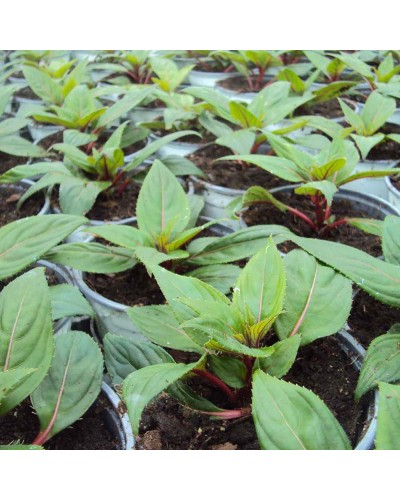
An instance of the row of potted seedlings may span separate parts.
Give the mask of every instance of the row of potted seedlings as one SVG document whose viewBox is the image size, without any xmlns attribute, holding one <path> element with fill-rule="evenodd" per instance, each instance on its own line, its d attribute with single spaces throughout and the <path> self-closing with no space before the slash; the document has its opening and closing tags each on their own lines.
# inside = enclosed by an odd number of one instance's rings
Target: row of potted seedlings
<svg viewBox="0 0 400 500">
<path fill-rule="evenodd" d="M 0 362 L 0 442 L 3 447 L 187 449 L 398 449 L 398 347 L 399 213 L 394 199 L 400 134 L 396 123 L 400 68 L 396 51 L 106 51 L 90 52 L 18 51 L 3 54 L 0 100 L 1 201 L 3 209 L 0 232 L 1 325 Z"/>
</svg>

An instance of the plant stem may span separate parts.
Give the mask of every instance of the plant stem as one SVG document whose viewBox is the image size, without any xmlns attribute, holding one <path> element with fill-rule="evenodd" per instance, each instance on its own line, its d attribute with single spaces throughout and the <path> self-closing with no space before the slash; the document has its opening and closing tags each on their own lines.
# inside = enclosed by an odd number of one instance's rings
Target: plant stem
<svg viewBox="0 0 400 500">
<path fill-rule="evenodd" d="M 298 210 L 294 208 L 290 207 L 288 207 L 288 210 L 295 215 L 301 219 L 309 225 L 314 231 L 318 232 L 318 228 L 314 222 L 308 217 L 304 214 Z"/>
<path fill-rule="evenodd" d="M 341 219 L 329 225 L 326 225 L 321 231 L 321 235 L 325 233 L 326 232 L 328 232 L 335 228 L 348 223 L 348 220 L 346 219 Z"/>
<path fill-rule="evenodd" d="M 227 396 L 232 403 L 236 400 L 236 397 L 232 390 L 220 379 L 214 375 L 206 371 L 196 369 L 192 372 L 208 381 L 223 391 Z"/>
</svg>

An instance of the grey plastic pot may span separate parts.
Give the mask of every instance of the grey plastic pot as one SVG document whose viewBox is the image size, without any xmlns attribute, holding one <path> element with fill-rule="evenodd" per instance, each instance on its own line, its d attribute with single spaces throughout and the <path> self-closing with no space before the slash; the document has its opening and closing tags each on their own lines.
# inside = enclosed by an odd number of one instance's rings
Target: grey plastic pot
<svg viewBox="0 0 400 500">
<path fill-rule="evenodd" d="M 368 405 L 365 409 L 365 414 L 364 423 L 360 429 L 358 441 L 355 450 L 373 450 L 376 431 L 378 408 L 378 391 L 374 391 Z M 342 329 L 335 337 L 338 341 L 342 349 L 352 361 L 352 365 L 357 372 L 359 372 L 361 368 L 362 362 L 365 356 L 365 350 L 349 333 Z"/>
<path fill-rule="evenodd" d="M 248 104 L 251 103 L 253 99 L 257 96 L 257 92 L 244 92 L 240 93 L 236 91 L 231 90 L 221 87 L 217 82 L 214 87 L 214 89 L 226 97 L 232 100 L 244 102 Z"/>
<path fill-rule="evenodd" d="M 65 269 L 58 265 L 44 260 L 39 260 L 36 265 L 40 266 L 52 271 L 55 274 L 58 284 L 64 284 L 73 285 L 73 281 L 68 273 Z M 71 330 L 73 319 L 72 317 L 66 317 L 60 319 L 54 323 L 53 327 L 54 331 L 54 336 L 64 332 Z"/>
<path fill-rule="evenodd" d="M 116 448 L 120 450 L 130 450 L 134 449 L 135 443 L 133 432 L 127 413 L 121 414 L 121 405 L 122 401 L 118 395 L 106 381 L 103 381 L 101 389 L 102 394 L 106 397 L 110 405 L 110 408 L 105 408 L 102 414 L 105 424 L 109 431 L 116 439 L 118 443 Z"/>
<path fill-rule="evenodd" d="M 31 137 L 34 143 L 36 144 L 43 139 L 49 136 L 57 133 L 65 129 L 61 126 L 53 125 L 45 125 L 34 122 L 29 124 L 28 125 L 28 129 Z"/>
<path fill-rule="evenodd" d="M 127 118 L 135 125 L 145 122 L 150 122 L 154 121 L 158 118 L 163 115 L 165 108 L 152 108 L 140 107 L 136 107 L 127 114 Z"/>
<path fill-rule="evenodd" d="M 386 201 L 390 201 L 388 183 L 386 177 L 382 177 L 378 178 L 372 178 L 360 179 L 352 182 L 345 185 L 346 190 L 370 194 L 378 197 Z M 398 160 L 360 160 L 360 161 L 355 168 L 355 173 L 393 168 L 398 164 Z"/>
<path fill-rule="evenodd" d="M 388 200 L 390 204 L 400 211 L 400 191 L 398 191 L 396 187 L 392 184 L 390 177 L 386 177 L 385 180 L 386 186 L 388 190 Z"/>
<path fill-rule="evenodd" d="M 192 70 L 188 76 L 189 83 L 194 86 L 206 87 L 210 88 L 214 88 L 214 87 L 218 81 L 221 81 L 231 77 L 237 76 L 240 74 L 237 72 L 231 72 L 227 73 L 223 72 L 208 72 L 202 71 Z"/>
<path fill-rule="evenodd" d="M 170 143 L 163 146 L 157 151 L 156 156 L 161 159 L 165 158 L 169 156 L 176 156 L 183 157 L 189 155 L 207 144 L 194 144 L 177 141 L 174 141 Z M 155 135 L 150 133 L 150 140 L 155 140 L 159 138 Z"/>
<path fill-rule="evenodd" d="M 334 196 L 334 200 L 344 200 L 350 202 L 354 209 L 359 208 L 362 212 L 366 214 L 371 218 L 380 220 L 384 220 L 386 216 L 391 215 L 400 216 L 400 211 L 388 202 L 376 196 L 364 193 L 344 189 L 340 189 Z M 280 193 L 291 193 L 301 185 L 297 184 L 295 185 L 291 185 L 279 187 L 271 190 L 270 191 L 275 194 Z M 240 225 L 242 228 L 247 227 L 247 225 L 241 216 Z"/>
<path fill-rule="evenodd" d="M 71 268 L 70 272 L 74 283 L 87 299 L 96 313 L 96 325 L 100 340 L 109 332 L 130 338 L 134 337 L 137 338 L 145 339 L 138 329 L 134 327 L 126 312 L 129 306 L 110 300 L 91 289 L 86 283 L 84 279 L 84 273 Z M 233 231 L 224 225 L 219 224 L 212 227 L 216 235 L 221 236 L 228 234 Z"/>
</svg>

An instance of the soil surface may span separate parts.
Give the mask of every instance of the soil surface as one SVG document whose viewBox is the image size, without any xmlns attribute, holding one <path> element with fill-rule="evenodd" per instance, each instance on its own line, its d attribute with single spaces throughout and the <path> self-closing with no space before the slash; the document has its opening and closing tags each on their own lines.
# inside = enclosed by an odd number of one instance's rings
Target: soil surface
<svg viewBox="0 0 400 500">
<path fill-rule="evenodd" d="M 285 226 L 296 234 L 305 237 L 317 238 L 316 233 L 302 220 L 288 212 L 282 212 L 273 205 L 265 203 L 261 203 L 248 208 L 243 214 L 244 221 L 249 226 L 264 224 L 276 224 Z M 333 229 L 330 233 L 326 232 L 321 237 L 326 240 L 338 242 L 360 249 L 373 256 L 380 256 L 382 252 L 380 237 L 368 234 L 352 226 L 346 224 Z M 313 220 L 315 219 L 313 206 L 310 200 L 306 197 L 290 194 L 275 193 L 274 196 L 284 203 L 301 211 Z M 334 200 L 332 207 L 332 213 L 336 216 L 336 220 L 348 217 L 353 218 L 372 218 L 369 214 L 354 208 L 351 203 L 345 200 Z M 285 242 L 279 247 L 286 252 L 294 248 L 294 245 L 290 242 Z"/>
<path fill-rule="evenodd" d="M 186 157 L 205 173 L 207 182 L 223 187 L 244 190 L 253 186 L 258 185 L 270 189 L 288 184 L 288 182 L 270 174 L 261 168 L 253 165 L 243 165 L 236 161 L 227 161 L 213 162 L 221 157 L 234 154 L 231 150 L 225 147 L 213 144 L 198 150 Z"/>
<path fill-rule="evenodd" d="M 115 221 L 132 217 L 134 217 L 136 212 L 136 204 L 140 189 L 140 185 L 134 182 L 129 182 L 121 194 L 115 192 L 107 191 L 100 193 L 93 207 L 85 216 L 92 220 Z"/>
<path fill-rule="evenodd" d="M 254 93 L 254 97 L 257 92 L 263 88 L 268 84 L 273 81 L 273 78 L 267 76 L 263 81 L 263 83 L 259 89 L 251 89 L 247 80 L 246 77 L 240 75 L 221 80 L 217 82 L 216 86 L 224 89 L 233 91 L 239 94 L 242 93 Z M 256 79 L 257 75 L 250 78 L 256 87 L 257 86 Z"/>
<path fill-rule="evenodd" d="M 251 416 L 236 420 L 217 420 L 185 408 L 168 395 L 163 394 L 146 407 L 142 417 L 137 445 L 138 449 L 166 450 L 249 450 L 259 449 L 255 428 Z M 357 380 L 357 374 L 350 359 L 343 353 L 335 339 L 330 337 L 323 339 L 319 339 L 309 346 L 301 348 L 297 360 L 284 380 L 309 388 L 316 393 L 328 406 L 344 428 L 354 446 L 357 441 L 360 425 L 364 416 L 363 408 L 355 403 L 353 395 Z M 203 396 L 224 407 L 229 407 L 212 387 L 202 382 L 201 391 L 195 378 L 191 383 Z"/>
<path fill-rule="evenodd" d="M 26 98 L 26 99 L 30 99 L 41 102 L 42 101 L 40 97 L 37 96 L 29 86 L 28 86 L 18 90 L 14 95 L 17 97 Z"/>
<path fill-rule="evenodd" d="M 194 71 L 198 71 L 208 73 L 225 73 L 225 74 L 236 71 L 236 69 L 232 66 L 225 66 L 220 63 L 217 61 L 203 61 L 205 62 L 200 62 L 195 65 L 194 70 Z"/>
<path fill-rule="evenodd" d="M 0 175 L 6 172 L 12 168 L 19 165 L 24 165 L 28 162 L 29 158 L 27 157 L 22 157 L 11 155 L 1 152 L 0 153 Z"/>
<path fill-rule="evenodd" d="M 62 161 L 64 156 L 62 152 L 57 151 L 53 149 L 50 151 L 48 151 L 53 145 L 62 143 L 64 142 L 63 135 L 63 129 L 53 134 L 52 134 L 42 139 L 38 142 L 38 145 L 45 149 L 48 153 L 48 154 L 52 161 Z"/>
<path fill-rule="evenodd" d="M 400 323 L 400 309 L 391 307 L 385 304 L 379 302 L 365 292 L 360 289 L 354 299 L 351 313 L 348 320 L 349 331 L 366 349 L 373 339 L 381 335 L 386 334 L 391 327 L 396 323 Z"/>
<path fill-rule="evenodd" d="M 390 176 L 389 178 L 390 182 L 393 186 L 395 188 L 399 191 L 400 191 L 400 175 L 396 175 L 398 176 Z"/>
<path fill-rule="evenodd" d="M 104 416 L 105 408 L 111 407 L 104 396 L 100 396 L 95 404 L 88 410 L 84 416 L 70 427 L 61 432 L 49 440 L 44 446 L 47 450 L 113 450 L 118 449 L 118 441 L 116 437 L 111 434 L 105 422 Z M 27 444 L 31 444 L 35 438 L 39 431 L 39 421 L 31 405 L 30 399 L 27 399 L 19 406 L 4 416 L 0 417 L 0 445 L 7 445 L 18 440 L 22 443 Z"/>
<path fill-rule="evenodd" d="M 302 116 L 307 115 L 316 116 L 322 116 L 326 118 L 338 118 L 343 117 L 343 113 L 339 103 L 337 99 L 331 99 L 324 102 L 308 105 L 306 104 L 301 106 L 294 111 L 294 116 Z"/>
<path fill-rule="evenodd" d="M 36 215 L 39 213 L 43 206 L 45 201 L 43 193 L 37 193 L 27 199 L 19 210 L 17 210 L 17 204 L 23 193 L 12 186 L 6 185 L 2 185 L 0 188 L 0 227 L 17 220 L 26 217 Z"/>
<path fill-rule="evenodd" d="M 178 142 L 189 144 L 207 144 L 211 142 L 215 141 L 216 137 L 207 131 L 205 130 L 200 130 L 194 125 L 192 126 L 189 124 L 186 129 L 195 131 L 201 134 L 202 138 L 195 135 L 192 135 L 181 137 Z M 159 130 L 153 134 L 158 138 L 163 137 L 171 134 L 173 132 L 177 132 L 177 130 Z"/>
<path fill-rule="evenodd" d="M 106 274 L 98 274 L 86 273 L 84 277 L 86 284 L 93 290 L 105 297 L 116 302 L 129 306 L 157 305 L 166 303 L 164 297 L 155 279 L 149 276 L 146 269 L 142 264 L 138 264 L 134 268 L 120 273 Z"/>
</svg>

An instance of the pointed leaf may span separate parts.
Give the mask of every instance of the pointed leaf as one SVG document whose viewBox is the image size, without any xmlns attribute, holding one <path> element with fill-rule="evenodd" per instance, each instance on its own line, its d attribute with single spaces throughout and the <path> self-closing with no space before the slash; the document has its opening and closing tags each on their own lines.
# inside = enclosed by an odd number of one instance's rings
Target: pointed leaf
<svg viewBox="0 0 400 500">
<path fill-rule="evenodd" d="M 400 387 L 398 386 L 381 382 L 379 385 L 380 396 L 376 438 L 375 443 L 377 450 L 400 450 Z"/>
</svg>

